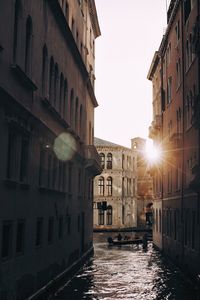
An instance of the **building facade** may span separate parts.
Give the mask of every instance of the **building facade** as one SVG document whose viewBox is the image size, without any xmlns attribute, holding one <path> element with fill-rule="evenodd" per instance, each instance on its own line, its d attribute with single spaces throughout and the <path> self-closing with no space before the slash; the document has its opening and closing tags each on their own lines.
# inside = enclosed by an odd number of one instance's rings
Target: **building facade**
<svg viewBox="0 0 200 300">
<path fill-rule="evenodd" d="M 161 130 L 157 136 L 153 137 L 156 143 L 160 140 L 163 153 L 161 166 L 162 220 L 162 245 L 164 252 L 172 258 L 187 272 L 196 278 L 200 272 L 200 205 L 199 190 L 200 186 L 199 175 L 200 155 L 199 151 L 200 147 L 199 123 L 200 117 L 199 111 L 200 77 L 200 41 L 199 37 L 200 31 L 200 5 L 198 0 L 188 0 L 182 1 L 174 0 L 170 2 L 167 16 L 168 20 L 167 28 L 158 52 L 160 68 L 160 95 L 161 115 Z M 157 213 L 155 222 L 159 223 L 159 213 Z M 157 187 L 156 193 L 159 193 L 160 187 Z M 152 135 L 153 128 L 150 128 L 150 134 Z M 156 76 L 154 71 L 152 79 Z"/>
<path fill-rule="evenodd" d="M 149 162 L 146 155 L 146 140 L 140 137 L 136 137 L 131 140 L 131 148 L 136 158 L 137 181 L 137 191 L 136 195 L 137 199 L 137 226 L 143 228 L 147 227 L 151 229 L 153 221 L 152 216 L 153 218 L 153 209 L 152 211 L 153 203 L 153 182 L 152 177 L 149 171 Z"/>
<path fill-rule="evenodd" d="M 94 80 L 95 40 L 100 34 L 95 4 L 94 0 L 14 0 L 8 1 L 2 0 L 0 5 L 0 135 L 2 144 L 0 162 L 0 195 L 0 299 L 25 299 L 32 294 L 37 292 L 56 276 L 69 271 L 72 265 L 80 263 L 84 257 L 92 251 L 92 227 L 93 177 L 102 171 L 98 154 L 93 144 L 94 108 L 98 105 L 94 93 Z"/>
<path fill-rule="evenodd" d="M 161 139 L 161 127 L 162 123 L 161 116 L 161 82 L 160 78 L 161 66 L 161 61 L 158 50 L 156 51 L 153 58 L 148 74 L 147 78 L 152 81 L 153 91 L 152 97 L 153 115 L 153 120 L 149 129 L 149 136 L 152 140 L 153 138 L 154 146 L 156 149 L 160 147 Z M 152 175 L 153 183 L 153 207 L 155 219 L 154 217 L 153 232 L 154 244 L 160 249 L 162 249 L 162 175 L 162 170 L 161 165 L 162 167 L 161 161 L 159 160 L 151 166 L 150 171 Z"/>
<path fill-rule="evenodd" d="M 137 197 L 136 199 L 137 191 L 136 156 L 133 150 L 98 138 L 96 138 L 94 143 L 101 158 L 101 165 L 104 171 L 94 179 L 94 205 L 93 209 L 94 221 L 94 229 L 114 229 L 136 227 L 137 225 Z"/>
</svg>

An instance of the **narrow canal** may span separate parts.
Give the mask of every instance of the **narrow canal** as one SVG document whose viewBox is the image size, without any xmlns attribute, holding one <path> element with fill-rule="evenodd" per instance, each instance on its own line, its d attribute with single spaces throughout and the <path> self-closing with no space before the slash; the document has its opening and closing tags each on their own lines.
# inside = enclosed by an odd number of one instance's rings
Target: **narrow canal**
<svg viewBox="0 0 200 300">
<path fill-rule="evenodd" d="M 183 300 L 195 300 L 200 299 L 195 290 L 191 285 L 189 281 L 185 280 L 183 274 L 171 263 L 152 247 L 152 243 L 149 243 L 147 251 L 142 250 L 142 245 L 136 246 L 129 245 L 118 247 L 109 247 L 106 242 L 106 236 L 101 234 L 95 234 L 94 239 L 94 244 L 95 252 L 89 263 L 85 265 L 81 272 L 77 274 L 71 282 L 61 287 L 54 296 L 48 299 L 63 300 L 102 300 L 115 300 L 119 299 L 124 300 L 128 299 L 149 300 L 170 300 L 174 299 Z"/>
</svg>

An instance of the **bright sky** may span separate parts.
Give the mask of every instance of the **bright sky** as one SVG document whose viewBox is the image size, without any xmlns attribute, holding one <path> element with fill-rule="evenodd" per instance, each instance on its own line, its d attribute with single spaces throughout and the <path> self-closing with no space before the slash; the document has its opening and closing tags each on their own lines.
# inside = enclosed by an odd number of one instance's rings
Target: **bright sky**
<svg viewBox="0 0 200 300">
<path fill-rule="evenodd" d="M 152 84 L 147 78 L 148 71 L 155 51 L 158 50 L 166 25 L 166 0 L 95 0 L 101 31 L 101 36 L 96 39 L 96 75 L 95 92 L 99 106 L 95 110 L 95 136 L 127 147 L 131 147 L 131 138 L 139 136 L 143 138 L 148 138 L 148 128 L 152 120 Z"/>
</svg>

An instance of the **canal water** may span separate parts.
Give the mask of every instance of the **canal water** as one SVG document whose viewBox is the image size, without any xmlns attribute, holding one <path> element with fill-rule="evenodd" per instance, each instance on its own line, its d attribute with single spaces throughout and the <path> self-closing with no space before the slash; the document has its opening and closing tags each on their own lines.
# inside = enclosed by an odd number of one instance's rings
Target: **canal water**
<svg viewBox="0 0 200 300">
<path fill-rule="evenodd" d="M 162 257 L 160 253 L 154 249 L 151 242 L 148 243 L 148 249 L 144 252 L 142 245 L 112 246 L 108 246 L 106 240 L 106 235 L 97 233 L 94 236 L 94 255 L 78 274 L 75 275 L 72 281 L 65 284 L 53 295 L 48 299 L 63 300 L 115 300 L 119 299 L 124 300 L 128 299 L 145 300 L 172 300 L 176 299 L 181 300 L 199 300 L 200 298 L 197 294 L 197 292 L 190 282 L 184 278 L 183 274 L 168 260 Z"/>
</svg>

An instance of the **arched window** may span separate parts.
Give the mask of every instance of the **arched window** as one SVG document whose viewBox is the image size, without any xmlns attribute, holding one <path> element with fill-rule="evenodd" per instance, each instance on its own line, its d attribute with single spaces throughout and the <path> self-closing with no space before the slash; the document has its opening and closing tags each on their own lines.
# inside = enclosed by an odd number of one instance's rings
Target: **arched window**
<svg viewBox="0 0 200 300">
<path fill-rule="evenodd" d="M 105 166 L 105 154 L 104 153 L 100 153 L 101 166 L 104 170 Z"/>
<path fill-rule="evenodd" d="M 98 224 L 100 225 L 104 225 L 104 210 L 100 209 L 98 211 Z"/>
<path fill-rule="evenodd" d="M 31 73 L 32 55 L 32 39 L 33 33 L 32 24 L 32 20 L 30 16 L 28 16 L 26 23 L 26 33 L 25 50 L 25 71 L 29 76 Z"/>
<path fill-rule="evenodd" d="M 21 2 L 20 0 L 16 0 L 15 5 L 14 25 L 14 31 L 13 48 L 13 58 L 14 62 L 17 62 L 18 60 L 19 46 L 19 42 L 20 38 L 19 35 L 21 31 L 20 30 L 20 20 L 22 12 L 22 7 Z"/>
<path fill-rule="evenodd" d="M 82 137 L 82 127 L 83 123 L 82 125 L 83 119 L 83 112 L 82 103 L 80 106 L 79 122 L 79 135 L 81 139 Z"/>
<path fill-rule="evenodd" d="M 108 196 L 112 196 L 112 177 L 108 177 L 107 180 L 107 194 Z"/>
<path fill-rule="evenodd" d="M 69 21 L 69 6 L 67 1 L 66 0 L 65 9 L 65 16 L 68 23 Z"/>
<path fill-rule="evenodd" d="M 63 107 L 63 101 L 64 91 L 63 93 L 64 87 L 64 78 L 62 73 L 61 72 L 60 79 L 60 87 L 59 102 L 59 110 L 61 117 L 63 113 L 62 111 Z"/>
<path fill-rule="evenodd" d="M 186 46 L 186 71 L 188 69 L 189 65 L 189 43 L 187 39 Z"/>
<path fill-rule="evenodd" d="M 63 104 L 63 117 L 67 122 L 68 120 L 68 86 L 67 79 L 65 79 L 64 84 L 64 89 Z"/>
<path fill-rule="evenodd" d="M 78 110 L 79 102 L 78 98 L 76 98 L 75 111 L 75 131 L 78 135 L 79 132 L 77 131 L 79 130 L 78 125 Z"/>
<path fill-rule="evenodd" d="M 54 86 L 54 107 L 56 107 L 57 100 L 58 86 L 58 81 L 59 77 L 58 72 L 59 74 L 57 62 L 55 66 L 55 67 Z"/>
<path fill-rule="evenodd" d="M 109 153 L 107 155 L 107 169 L 112 169 L 112 155 L 113 154 Z"/>
<path fill-rule="evenodd" d="M 99 195 L 102 195 L 103 197 L 104 193 L 104 177 L 100 177 L 98 181 L 98 183 Z"/>
<path fill-rule="evenodd" d="M 53 95 L 53 89 L 54 73 L 54 60 L 52 56 L 50 60 L 49 76 L 49 99 L 50 103 L 52 103 Z"/>
<path fill-rule="evenodd" d="M 47 75 L 48 59 L 48 53 L 46 45 L 43 48 L 43 52 L 42 67 L 42 94 L 45 98 L 47 91 Z"/>
<path fill-rule="evenodd" d="M 106 221 L 107 225 L 112 225 L 112 206 L 108 205 L 110 206 L 107 206 L 107 210 L 106 214 L 107 220 Z"/>
<path fill-rule="evenodd" d="M 72 88 L 70 98 L 70 124 L 71 128 L 73 128 L 74 114 L 74 92 Z"/>
</svg>

